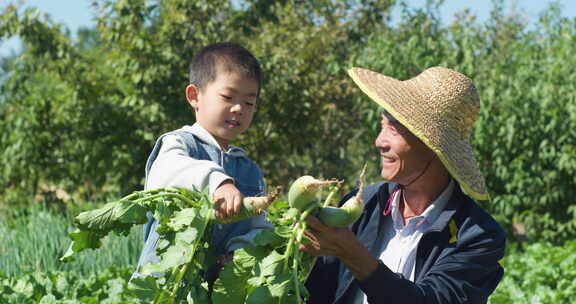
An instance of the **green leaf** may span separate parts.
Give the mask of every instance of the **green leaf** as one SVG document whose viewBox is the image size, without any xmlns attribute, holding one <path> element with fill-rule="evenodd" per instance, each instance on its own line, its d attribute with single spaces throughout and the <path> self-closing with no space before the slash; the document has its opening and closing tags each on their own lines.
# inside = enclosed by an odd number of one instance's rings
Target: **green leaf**
<svg viewBox="0 0 576 304">
<path fill-rule="evenodd" d="M 183 242 L 178 242 L 167 248 L 166 252 L 165 252 L 159 256 L 160 260 L 158 263 L 143 265 L 141 273 L 144 275 L 148 275 L 154 273 L 163 273 L 170 269 L 172 269 L 182 265 L 190 261 L 193 255 L 190 244 Z"/>
<path fill-rule="evenodd" d="M 285 245 L 286 240 L 280 236 L 273 230 L 267 229 L 263 229 L 256 235 L 254 239 L 254 243 L 259 246 L 269 246 L 273 248 L 280 247 L 278 246 Z"/>
<path fill-rule="evenodd" d="M 175 213 L 171 218 L 167 225 L 175 231 L 178 231 L 187 226 L 195 226 L 200 225 L 203 221 L 200 214 L 200 210 L 196 208 L 187 208 Z"/>
<path fill-rule="evenodd" d="M 131 279 L 128 288 L 129 292 L 134 296 L 139 299 L 146 302 L 152 302 L 156 297 L 161 296 L 169 297 L 169 294 L 158 285 L 157 278 L 151 276 L 143 276 Z"/>
<path fill-rule="evenodd" d="M 209 293 L 208 292 L 205 286 L 199 285 L 201 286 L 195 285 L 191 287 L 191 289 L 187 296 L 187 302 L 190 304 L 213 304 L 213 303 L 210 299 Z"/>
<path fill-rule="evenodd" d="M 269 289 L 272 296 L 277 298 L 286 297 L 291 294 L 294 294 L 293 289 L 294 291 L 294 283 L 292 279 L 292 273 L 278 273 L 279 275 L 271 277 L 271 280 L 269 280 Z"/>
<path fill-rule="evenodd" d="M 146 214 L 146 208 L 127 200 L 121 200 L 117 202 L 112 202 L 107 204 L 101 208 L 80 213 L 75 219 L 80 228 L 95 230 L 109 230 L 118 227 L 122 227 L 121 223 L 127 224 L 141 224 L 146 223 L 147 219 Z M 125 227 L 131 227 L 131 225 Z"/>
<path fill-rule="evenodd" d="M 199 235 L 198 232 L 197 228 L 193 227 L 188 227 L 183 231 L 181 231 L 175 234 L 175 242 L 182 242 L 191 245 L 198 240 Z"/>
<path fill-rule="evenodd" d="M 219 277 L 214 284 L 212 296 L 212 300 L 214 304 L 233 304 L 237 303 L 240 304 L 244 303 L 247 293 L 246 287 L 248 278 L 252 275 L 252 271 L 256 264 L 257 259 L 253 255 L 249 254 L 243 249 L 239 249 L 234 252 L 233 260 L 225 265 L 221 271 Z"/>
<path fill-rule="evenodd" d="M 76 231 L 70 233 L 69 236 L 72 240 L 72 242 L 67 251 L 60 259 L 61 261 L 65 262 L 74 261 L 73 255 L 77 253 L 82 251 L 86 249 L 95 249 L 100 247 L 102 243 L 100 239 L 104 236 L 100 233 L 89 231 L 85 231 L 78 229 L 74 230 Z"/>
<path fill-rule="evenodd" d="M 284 256 L 280 254 L 274 250 L 272 250 L 269 255 L 264 258 L 258 265 L 257 274 L 262 277 L 266 277 L 274 275 L 278 273 L 281 273 L 281 269 L 283 265 L 284 260 Z"/>
<path fill-rule="evenodd" d="M 253 291 L 246 300 L 246 304 L 267 304 L 274 303 L 274 298 L 273 298 L 269 289 L 268 286 L 260 286 Z"/>
</svg>

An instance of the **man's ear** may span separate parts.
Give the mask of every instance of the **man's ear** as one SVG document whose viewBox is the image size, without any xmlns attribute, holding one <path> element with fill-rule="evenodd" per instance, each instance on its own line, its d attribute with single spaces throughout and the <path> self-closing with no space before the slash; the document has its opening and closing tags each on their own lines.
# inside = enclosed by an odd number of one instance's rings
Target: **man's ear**
<svg viewBox="0 0 576 304">
<path fill-rule="evenodd" d="M 186 88 L 186 98 L 189 104 L 197 111 L 198 103 L 199 88 L 192 84 L 189 84 Z"/>
</svg>

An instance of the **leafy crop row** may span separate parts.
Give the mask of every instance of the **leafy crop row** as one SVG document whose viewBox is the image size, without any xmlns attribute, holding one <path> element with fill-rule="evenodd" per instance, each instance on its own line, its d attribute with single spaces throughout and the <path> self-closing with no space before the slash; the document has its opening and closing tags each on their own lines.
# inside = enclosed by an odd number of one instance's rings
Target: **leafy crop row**
<svg viewBox="0 0 576 304">
<path fill-rule="evenodd" d="M 570 241 L 561 246 L 557 246 L 547 243 L 536 243 L 529 245 L 522 251 L 515 251 L 509 254 L 502 263 L 505 268 L 505 277 L 489 300 L 489 304 L 556 304 L 573 303 L 576 292 L 576 241 Z M 133 271 L 133 267 L 121 269 L 110 267 L 100 271 L 96 274 L 85 275 L 74 271 L 64 272 L 60 271 L 38 272 L 31 274 L 16 276 L 9 276 L 0 272 L 0 303 L 14 304 L 41 303 L 45 304 L 54 303 L 101 303 L 105 304 L 118 303 L 131 303 L 135 301 L 128 290 L 127 281 Z M 236 259 L 235 264 L 240 267 L 229 267 L 222 276 L 227 276 L 229 272 L 233 272 L 246 267 L 250 262 L 250 254 L 243 254 L 244 259 Z"/>
<path fill-rule="evenodd" d="M 216 257 L 209 245 L 213 225 L 219 220 L 215 218 L 212 203 L 205 192 L 166 188 L 135 192 L 117 201 L 109 203 L 100 208 L 80 213 L 75 219 L 78 229 L 70 234 L 72 243 L 61 261 L 72 261 L 82 250 L 101 248 L 101 240 L 111 232 L 127 234 L 133 226 L 145 223 L 151 213 L 159 222 L 157 229 L 160 239 L 156 252 L 160 262 L 143 265 L 139 271 L 140 275 L 130 279 L 128 295 L 132 300 L 159 303 L 180 303 L 184 301 L 191 303 L 236 304 L 275 303 L 279 304 L 302 303 L 308 296 L 304 283 L 312 268 L 315 259 L 299 250 L 298 245 L 304 241 L 303 236 L 306 226 L 305 219 L 310 212 L 321 206 L 314 197 L 309 198 L 313 203 L 305 210 L 299 210 L 282 201 L 275 201 L 266 213 L 266 218 L 273 224 L 273 229 L 262 229 L 253 240 L 254 245 L 248 245 L 234 252 L 232 261 L 226 263 L 215 280 L 211 280 L 208 273 L 216 263 Z M 340 183 L 336 183 L 324 203 L 325 208 L 339 187 Z"/>
</svg>

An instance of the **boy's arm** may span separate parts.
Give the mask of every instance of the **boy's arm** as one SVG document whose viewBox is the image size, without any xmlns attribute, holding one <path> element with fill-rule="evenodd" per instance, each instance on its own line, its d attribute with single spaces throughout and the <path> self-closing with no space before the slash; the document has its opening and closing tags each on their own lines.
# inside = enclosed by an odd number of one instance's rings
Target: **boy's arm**
<svg viewBox="0 0 576 304">
<path fill-rule="evenodd" d="M 146 190 L 169 187 L 177 187 L 201 190 L 208 187 L 211 197 L 220 185 L 228 181 L 233 181 L 233 179 L 224 173 L 223 168 L 211 161 L 196 159 L 190 156 L 186 145 L 180 137 L 175 135 L 167 135 L 162 138 L 162 145 L 159 152 L 148 173 L 145 186 Z M 139 270 L 142 265 L 158 261 L 156 254 L 156 249 L 159 238 L 158 234 L 155 230 L 157 222 L 149 213 L 149 220 L 144 229 L 144 236 L 145 244 L 139 259 L 137 271 L 133 274 L 132 278 L 140 276 Z"/>
<path fill-rule="evenodd" d="M 243 197 L 239 190 L 234 186 L 234 180 L 225 173 L 223 168 L 216 163 L 210 160 L 199 160 L 190 155 L 187 146 L 179 135 L 167 135 L 162 138 L 162 143 L 158 155 L 152 165 L 148 174 L 146 182 L 146 189 L 152 189 L 168 187 L 178 187 L 190 189 L 202 190 L 208 188 L 210 197 L 212 198 L 215 204 L 217 217 L 224 220 L 230 218 L 239 213 Z"/>
<path fill-rule="evenodd" d="M 186 145 L 180 137 L 175 135 L 165 135 L 162 140 L 162 145 L 158 155 L 151 168 L 146 180 L 145 189 L 154 189 L 168 187 L 178 187 L 192 189 L 202 190 L 208 187 L 210 196 L 212 196 L 216 189 L 223 183 L 227 181 L 233 181 L 233 179 L 224 173 L 224 169 L 214 162 L 207 160 L 200 160 L 190 157 Z"/>
<path fill-rule="evenodd" d="M 247 245 L 256 246 L 254 239 L 263 229 L 273 229 L 272 223 L 267 220 L 265 214 L 266 211 L 262 214 L 245 221 L 249 222 L 250 230 L 243 234 L 232 238 L 227 242 L 226 246 L 226 250 L 230 252 L 243 247 Z M 259 168 L 255 165 L 256 169 L 259 173 L 260 177 L 258 181 L 259 187 L 262 192 L 261 192 L 255 196 L 267 194 L 266 184 Z"/>
</svg>

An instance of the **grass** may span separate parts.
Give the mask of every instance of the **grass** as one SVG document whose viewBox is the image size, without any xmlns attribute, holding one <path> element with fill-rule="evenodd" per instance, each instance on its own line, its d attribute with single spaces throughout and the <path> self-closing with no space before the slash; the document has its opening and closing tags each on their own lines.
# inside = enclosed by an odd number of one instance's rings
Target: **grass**
<svg viewBox="0 0 576 304">
<path fill-rule="evenodd" d="M 128 236 L 119 236 L 111 234 L 103 241 L 102 248 L 96 251 L 90 250 L 81 253 L 75 261 L 67 263 L 63 263 L 58 260 L 67 251 L 70 241 L 67 234 L 73 230 L 72 218 L 47 209 L 38 207 L 31 210 L 28 215 L 16 218 L 9 223 L 5 221 L 0 222 L 0 268 L 7 276 L 18 276 L 29 273 L 55 271 L 72 271 L 87 275 L 94 274 L 101 270 L 111 266 L 122 268 L 135 268 L 143 242 L 142 237 L 142 227 L 134 227 Z"/>
</svg>

